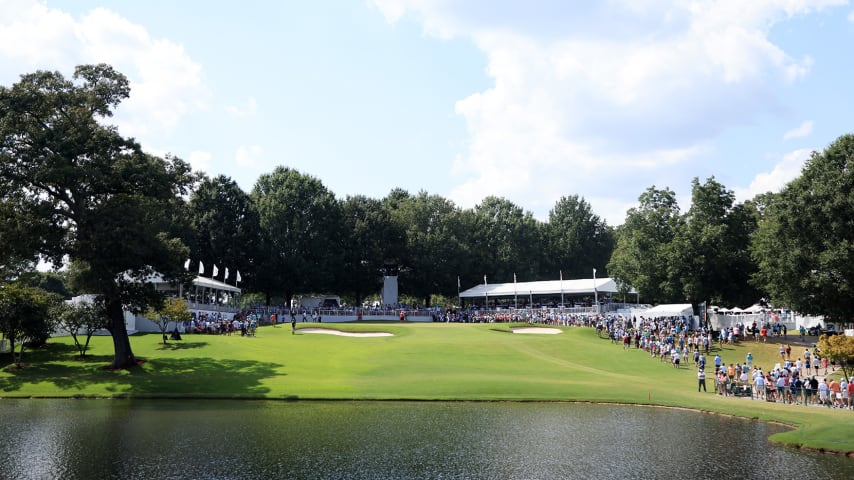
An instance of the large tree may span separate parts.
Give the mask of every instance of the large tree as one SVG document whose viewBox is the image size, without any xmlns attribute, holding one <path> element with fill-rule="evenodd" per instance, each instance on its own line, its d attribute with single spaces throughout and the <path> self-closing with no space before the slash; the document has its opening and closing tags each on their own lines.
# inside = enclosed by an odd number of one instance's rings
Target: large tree
<svg viewBox="0 0 854 480">
<path fill-rule="evenodd" d="M 332 193 L 318 179 L 289 168 L 279 166 L 272 173 L 263 175 L 258 179 L 251 194 L 259 215 L 262 259 L 257 271 L 258 288 L 266 293 L 268 304 L 273 295 L 283 295 L 288 302 L 297 293 L 324 292 L 334 287 L 341 263 L 344 240 L 339 204 Z"/>
<path fill-rule="evenodd" d="M 561 270 L 566 278 L 588 278 L 592 273 L 592 268 L 599 268 L 600 276 L 604 277 L 607 273 L 605 268 L 615 247 L 613 230 L 598 216 L 594 214 L 589 203 L 577 195 L 560 198 L 549 214 L 549 220 L 546 226 L 548 245 L 546 263 L 551 271 Z"/>
<path fill-rule="evenodd" d="M 192 257 L 203 262 L 210 268 L 215 264 L 219 266 L 219 280 L 233 283 L 236 278 L 236 272 L 240 271 L 242 281 L 254 286 L 254 272 L 258 264 L 260 231 L 260 226 L 257 212 L 248 193 L 244 192 L 232 178 L 221 175 L 212 179 L 204 178 L 192 194 L 187 206 L 187 217 L 191 230 L 189 245 Z M 229 268 L 229 279 L 224 278 L 225 268 Z"/>
<path fill-rule="evenodd" d="M 705 301 L 730 305 L 738 303 L 751 303 L 758 299 L 758 294 L 749 284 L 749 278 L 755 269 L 748 251 L 750 236 L 755 229 L 755 217 L 742 205 L 736 205 L 734 192 L 711 177 L 701 184 L 696 177 L 692 182 L 692 204 L 674 238 L 667 259 L 667 273 L 681 288 L 682 297 L 696 306 Z"/>
<path fill-rule="evenodd" d="M 758 265 L 758 271 L 754 276 L 754 283 L 769 293 L 773 304 L 787 306 L 804 314 L 825 315 L 836 321 L 851 322 L 854 312 L 854 135 L 848 134 L 837 139 L 822 152 L 813 152 L 803 169 L 801 176 L 791 182 L 768 202 L 751 246 L 752 255 Z"/>
<path fill-rule="evenodd" d="M 466 234 L 460 210 L 449 200 L 437 195 L 430 195 L 422 191 L 416 196 L 410 196 L 394 190 L 385 203 L 390 209 L 393 221 L 406 231 L 406 256 L 402 259 L 400 281 L 401 291 L 422 299 L 425 305 L 429 305 L 431 295 L 436 293 L 451 296 L 456 295 L 457 278 L 461 272 L 467 270 L 465 266 L 469 258 L 468 246 L 464 240 Z"/>
<path fill-rule="evenodd" d="M 355 296 L 356 305 L 360 305 L 365 294 L 378 292 L 380 286 L 380 277 L 384 265 L 399 265 L 405 243 L 405 233 L 398 223 L 392 221 L 390 212 L 384 206 L 382 201 L 359 195 L 347 197 L 341 204 L 343 225 L 346 231 L 347 246 L 344 251 L 339 284 L 343 291 L 351 293 Z"/>
<path fill-rule="evenodd" d="M 188 250 L 173 234 L 180 196 L 184 194 L 191 178 L 189 165 L 176 158 L 160 158 L 145 153 L 135 141 L 121 136 L 115 127 L 102 123 L 130 93 L 128 79 L 107 64 L 78 66 L 71 80 L 56 72 L 40 71 L 25 75 L 10 88 L 0 87 L 0 198 L 12 205 L 14 222 L 31 227 L 18 229 L 20 245 L 59 266 L 70 259 L 81 263 L 77 284 L 88 292 L 101 295 L 111 321 L 109 327 L 114 343 L 113 368 L 126 368 L 136 364 L 125 325 L 123 309 L 139 311 L 161 299 L 145 280 L 156 271 L 170 279 L 182 274 L 181 264 Z"/>
<path fill-rule="evenodd" d="M 624 288 L 630 286 L 636 289 L 647 302 L 655 303 L 679 300 L 680 294 L 679 289 L 668 276 L 666 271 L 668 249 L 682 223 L 679 206 L 673 191 L 667 188 L 658 190 L 652 185 L 639 198 L 640 206 L 628 210 L 625 223 L 617 229 L 617 242 L 608 265 L 608 272 Z"/>
<path fill-rule="evenodd" d="M 503 198 L 492 196 L 488 196 L 473 208 L 473 224 L 469 230 L 470 251 L 475 264 L 479 266 L 482 274 L 489 274 L 495 282 L 511 282 L 516 274 L 526 281 L 535 279 L 539 269 L 539 260 L 543 245 L 540 225 L 534 218 L 532 212 L 525 212 L 522 208 Z"/>
</svg>

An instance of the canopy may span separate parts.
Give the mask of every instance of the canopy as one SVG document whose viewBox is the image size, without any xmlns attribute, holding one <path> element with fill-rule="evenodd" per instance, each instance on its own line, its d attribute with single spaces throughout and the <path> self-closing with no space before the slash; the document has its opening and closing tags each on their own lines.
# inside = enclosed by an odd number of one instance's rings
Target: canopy
<svg viewBox="0 0 854 480">
<path fill-rule="evenodd" d="M 192 281 L 192 285 L 201 288 L 209 288 L 215 290 L 237 293 L 241 292 L 240 288 L 211 278 L 198 276 Z M 171 283 L 166 281 L 161 274 L 157 273 L 148 277 L 147 281 L 156 285 L 171 285 Z"/>
<path fill-rule="evenodd" d="M 563 280 L 490 284 L 481 284 L 461 292 L 459 297 L 466 298 L 499 297 L 512 297 L 516 295 L 524 296 L 533 295 L 555 295 L 564 294 L 575 295 L 594 294 L 594 292 L 605 293 L 617 293 L 618 289 L 614 280 L 610 278 Z"/>
<path fill-rule="evenodd" d="M 644 318 L 684 316 L 693 317 L 693 308 L 691 304 L 663 304 L 647 309 L 640 313 Z"/>
<path fill-rule="evenodd" d="M 240 293 L 241 291 L 240 287 L 233 286 L 217 280 L 211 278 L 203 277 L 198 276 L 193 281 L 193 285 L 200 287 L 209 288 L 222 291 L 226 291 L 236 293 Z"/>
</svg>

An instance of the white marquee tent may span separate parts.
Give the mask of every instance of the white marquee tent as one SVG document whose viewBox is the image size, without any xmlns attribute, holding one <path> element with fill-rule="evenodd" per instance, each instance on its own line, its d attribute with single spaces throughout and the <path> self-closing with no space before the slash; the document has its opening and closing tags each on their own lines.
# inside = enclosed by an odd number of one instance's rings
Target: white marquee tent
<svg viewBox="0 0 854 480">
<path fill-rule="evenodd" d="M 637 313 L 645 318 L 668 317 L 680 317 L 682 316 L 693 317 L 693 309 L 691 304 L 662 304 Z"/>
<path fill-rule="evenodd" d="M 591 295 L 595 293 L 618 293 L 615 281 L 610 278 L 600 278 L 590 279 L 559 280 L 490 284 L 480 284 L 459 293 L 461 298 L 479 298 L 490 297 L 495 298 L 499 297 L 503 298 L 512 297 L 516 295 L 522 296 L 537 295 Z"/>
</svg>

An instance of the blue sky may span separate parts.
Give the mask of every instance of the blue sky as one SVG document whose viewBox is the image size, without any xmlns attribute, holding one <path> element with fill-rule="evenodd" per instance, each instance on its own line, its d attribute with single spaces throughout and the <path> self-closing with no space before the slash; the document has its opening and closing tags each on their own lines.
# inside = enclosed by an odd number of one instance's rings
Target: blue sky
<svg viewBox="0 0 854 480">
<path fill-rule="evenodd" d="M 380 199 L 395 187 L 441 195 L 468 209 L 490 194 L 505 197 L 544 220 L 560 196 L 581 194 L 610 225 L 618 225 L 647 186 L 669 187 L 678 193 L 682 209 L 688 209 L 691 179 L 714 176 L 742 200 L 779 187 L 798 175 L 806 157 L 852 130 L 852 66 L 848 54 L 854 45 L 854 8 L 843 0 L 673 1 L 657 0 L 555 1 L 345 0 L 266 2 L 166 1 L 0 0 L 0 84 L 11 85 L 22 73 L 44 68 L 70 74 L 78 63 L 109 62 L 130 78 L 133 92 L 111 121 L 153 153 L 178 155 L 209 175 L 227 174 L 249 192 L 258 176 L 283 164 L 319 178 L 338 198 L 359 193 Z"/>
</svg>

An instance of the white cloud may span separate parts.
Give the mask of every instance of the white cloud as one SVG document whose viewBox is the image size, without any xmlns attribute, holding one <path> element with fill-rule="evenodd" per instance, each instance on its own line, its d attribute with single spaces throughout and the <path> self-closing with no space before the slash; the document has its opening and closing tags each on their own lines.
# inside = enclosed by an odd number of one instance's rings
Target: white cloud
<svg viewBox="0 0 854 480">
<path fill-rule="evenodd" d="M 809 120 L 808 121 L 804 121 L 801 125 L 784 133 L 783 140 L 789 140 L 791 139 L 807 137 L 812 134 L 813 130 L 813 121 Z"/>
<path fill-rule="evenodd" d="M 204 172 L 210 175 L 212 174 L 212 155 L 210 152 L 202 151 L 191 151 L 187 160 L 187 161 L 191 166 L 194 171 L 199 171 Z"/>
<path fill-rule="evenodd" d="M 854 23 L 854 11 L 853 11 L 849 13 L 848 17 L 847 17 L 850 22 Z"/>
<path fill-rule="evenodd" d="M 97 8 L 78 18 L 34 0 L 0 0 L 0 63 L 4 71 L 21 73 L 39 69 L 58 70 L 70 77 L 75 65 L 87 63 L 108 63 L 128 77 L 131 85 L 131 96 L 120 105 L 113 120 L 125 136 L 142 137 L 153 132 L 168 132 L 175 128 L 182 117 L 189 111 L 206 108 L 207 91 L 200 66 L 192 60 L 181 45 L 166 39 L 153 39 L 145 28 L 107 9 Z M 11 82 L 17 79 L 3 79 Z"/>
<path fill-rule="evenodd" d="M 494 85 L 457 102 L 456 112 L 465 118 L 470 138 L 468 150 L 457 157 L 452 172 L 464 178 L 450 194 L 458 204 L 470 207 L 486 195 L 502 195 L 543 212 L 568 191 L 590 198 L 599 197 L 603 188 L 625 188 L 639 179 L 626 172 L 656 170 L 661 172 L 681 168 L 705 152 L 722 131 L 752 122 L 778 109 L 781 101 L 767 85 L 793 83 L 808 74 L 813 63 L 811 57 L 794 58 L 768 36 L 774 24 L 827 7 L 847 3 L 843 0 L 715 0 L 688 2 L 617 0 L 599 3 L 511 2 L 450 3 L 443 0 L 373 0 L 374 4 L 391 23 L 410 17 L 421 23 L 428 35 L 470 38 L 487 57 L 487 71 Z M 614 212 L 601 215 L 613 221 Z"/>
<path fill-rule="evenodd" d="M 257 112 L 257 103 L 255 97 L 249 97 L 245 103 L 236 105 L 227 105 L 224 110 L 231 115 L 235 117 L 240 118 L 254 116 Z"/>
<path fill-rule="evenodd" d="M 235 162 L 239 168 L 257 171 L 262 170 L 264 166 L 262 161 L 263 157 L 263 148 L 257 145 L 252 145 L 248 146 L 239 146 L 235 154 Z"/>
<path fill-rule="evenodd" d="M 755 176 L 747 188 L 735 188 L 734 190 L 738 203 L 751 199 L 757 195 L 762 193 L 771 192 L 775 193 L 780 191 L 783 187 L 791 181 L 800 176 L 803 167 L 805 163 L 810 157 L 812 150 L 806 149 L 800 149 L 791 152 L 783 156 L 770 172 L 762 172 Z"/>
</svg>

